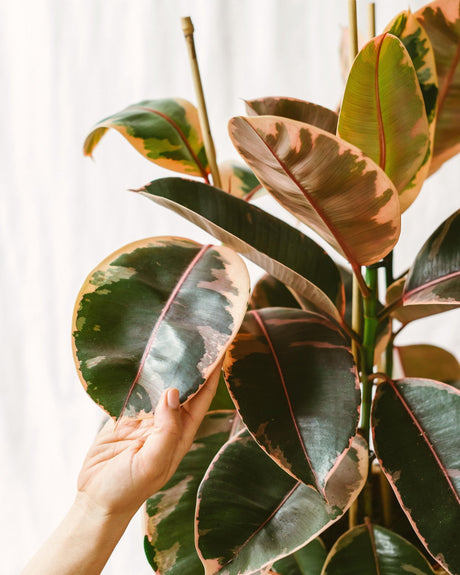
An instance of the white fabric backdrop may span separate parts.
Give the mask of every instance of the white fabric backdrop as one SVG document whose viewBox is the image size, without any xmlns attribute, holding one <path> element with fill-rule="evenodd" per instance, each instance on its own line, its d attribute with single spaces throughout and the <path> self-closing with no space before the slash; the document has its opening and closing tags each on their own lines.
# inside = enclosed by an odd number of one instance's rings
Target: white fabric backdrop
<svg viewBox="0 0 460 575">
<path fill-rule="evenodd" d="M 16 3 L 5 1 L 0 4 L 0 109 L 3 117 L 0 144 L 1 219 L 0 234 L 1 290 L 0 325 L 1 351 L 0 449 L 2 573 L 17 573 L 59 521 L 72 501 L 78 470 L 102 415 L 83 392 L 74 368 L 70 344 L 70 328 L 73 303 L 83 279 L 100 260 L 125 243 L 150 235 L 181 235 L 206 242 L 205 234 L 172 214 L 126 191 L 167 173 L 142 159 L 119 135 L 109 133 L 95 153 L 96 163 L 82 157 L 81 146 L 86 133 L 97 120 L 141 99 L 175 96 L 195 101 L 179 17 L 191 15 L 195 26 L 197 47 L 213 131 L 220 160 L 237 157 L 228 138 L 226 124 L 231 115 L 245 114 L 241 99 L 272 95 L 291 95 L 335 108 L 341 95 L 338 49 L 342 26 L 347 24 L 346 0 L 107 0 L 25 0 Z M 458 206 L 459 160 L 449 162 L 424 189 L 418 202 L 406 214 L 396 262 L 397 272 L 408 266 L 428 234 Z M 105 570 L 106 575 L 152 573 L 143 553 L 141 519 L 133 522 Z M 458 354 L 460 334 L 457 311 L 409 327 L 400 341 L 433 342 Z M 380 0 L 377 7 L 378 31 L 398 11 L 407 8 L 407 0 Z M 410 3 L 414 10 L 425 2 L 415 1 Z M 273 210 L 273 205 L 263 199 L 263 206 Z M 451 319 L 449 330 L 443 327 L 444 320 Z M 253 278 L 260 273 L 251 265 Z"/>
</svg>

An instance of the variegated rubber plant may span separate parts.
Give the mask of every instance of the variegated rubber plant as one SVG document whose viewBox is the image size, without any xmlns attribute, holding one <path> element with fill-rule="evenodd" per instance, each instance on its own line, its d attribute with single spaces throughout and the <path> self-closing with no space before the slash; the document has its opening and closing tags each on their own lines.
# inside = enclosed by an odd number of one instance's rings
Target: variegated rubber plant
<svg viewBox="0 0 460 575">
<path fill-rule="evenodd" d="M 76 364 L 87 393 L 112 417 L 142 417 L 153 412 L 161 390 L 172 384 L 180 389 L 182 403 L 201 388 L 211 370 L 224 357 L 223 374 L 216 398 L 195 439 L 194 445 L 169 483 L 145 503 L 145 553 L 154 571 L 162 575 L 320 575 L 430 573 L 440 570 L 460 574 L 460 369 L 455 356 L 433 345 L 397 346 L 396 335 L 410 322 L 460 306 L 460 209 L 432 231 L 406 275 L 394 279 L 391 256 L 400 236 L 401 214 L 415 201 L 425 179 L 460 150 L 460 0 L 435 0 L 415 13 L 404 11 L 360 50 L 350 70 L 339 112 L 288 97 L 262 98 L 246 102 L 247 115 L 230 120 L 229 134 L 245 163 L 221 165 L 222 190 L 214 187 L 195 106 L 179 99 L 145 100 L 99 122 L 86 139 L 83 151 L 90 156 L 108 128 L 118 130 L 146 159 L 188 177 L 167 177 L 147 184 L 137 193 L 197 224 L 225 245 L 207 246 L 177 237 L 150 238 L 120 249 L 94 269 L 84 284 L 75 307 L 73 336 Z M 331 246 L 327 252 L 306 235 L 250 202 L 266 191 Z M 247 271 L 237 252 L 266 270 L 250 295 Z M 335 252 L 347 258 L 347 269 L 336 264 Z M 351 297 L 352 274 L 360 297 Z"/>
</svg>

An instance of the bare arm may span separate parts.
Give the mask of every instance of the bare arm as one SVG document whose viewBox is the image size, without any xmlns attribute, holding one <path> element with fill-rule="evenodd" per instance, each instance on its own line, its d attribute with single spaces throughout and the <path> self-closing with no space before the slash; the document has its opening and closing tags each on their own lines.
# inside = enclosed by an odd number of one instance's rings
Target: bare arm
<svg viewBox="0 0 460 575">
<path fill-rule="evenodd" d="M 196 432 L 214 396 L 220 373 L 219 365 L 202 389 L 183 406 L 179 408 L 179 395 L 176 389 L 171 388 L 162 395 L 154 417 L 138 421 L 126 418 L 121 419 L 116 426 L 111 419 L 101 430 L 87 455 L 79 476 L 75 501 L 62 522 L 24 569 L 21 575 L 99 575 L 131 519 L 145 500 L 161 488 L 171 477 L 190 447 Z"/>
</svg>

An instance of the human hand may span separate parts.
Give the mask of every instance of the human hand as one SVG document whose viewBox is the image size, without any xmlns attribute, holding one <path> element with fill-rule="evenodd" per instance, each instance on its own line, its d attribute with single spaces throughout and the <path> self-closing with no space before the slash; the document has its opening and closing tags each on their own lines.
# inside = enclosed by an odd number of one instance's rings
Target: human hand
<svg viewBox="0 0 460 575">
<path fill-rule="evenodd" d="M 112 419 L 107 422 L 97 436 L 86 457 L 78 479 L 78 492 L 76 502 L 91 510 L 104 515 L 132 516 L 148 497 L 157 491 L 171 478 L 180 462 L 189 449 L 199 426 L 214 396 L 218 383 L 221 367 L 220 363 L 200 391 L 183 406 L 179 406 L 179 391 L 171 387 L 163 393 L 153 416 L 146 419 L 139 420 L 123 417 L 116 424 Z"/>
</svg>

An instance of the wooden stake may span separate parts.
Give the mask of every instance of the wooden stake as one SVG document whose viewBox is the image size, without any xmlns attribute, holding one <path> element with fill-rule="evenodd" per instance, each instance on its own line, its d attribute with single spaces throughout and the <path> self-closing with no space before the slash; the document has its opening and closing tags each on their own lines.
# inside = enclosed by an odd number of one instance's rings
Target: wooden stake
<svg viewBox="0 0 460 575">
<path fill-rule="evenodd" d="M 349 63 L 350 68 L 358 52 L 358 40 L 357 19 L 356 0 L 348 0 L 348 9 L 349 31 Z"/>
<path fill-rule="evenodd" d="M 352 296 L 352 328 L 360 337 L 362 334 L 362 302 L 361 293 L 357 276 L 360 270 L 354 271 L 353 275 Z M 348 0 L 349 42 L 349 67 L 351 67 L 358 52 L 358 40 L 357 19 L 356 0 Z M 358 522 L 358 500 L 356 499 L 351 506 L 348 512 L 348 521 L 350 529 L 356 526 Z M 352 352 L 359 371 L 360 357 L 357 343 L 353 338 L 352 343 Z"/>
<path fill-rule="evenodd" d="M 376 33 L 376 19 L 375 6 L 375 2 L 370 2 L 368 5 L 368 34 L 369 40 L 370 40 L 375 37 Z"/>
<path fill-rule="evenodd" d="M 217 166 L 215 149 L 211 133 L 200 74 L 196 53 L 194 39 L 194 28 L 190 17 L 185 17 L 181 19 L 182 29 L 184 34 L 188 49 L 191 67 L 195 93 L 197 99 L 200 124 L 203 137 L 203 141 L 212 176 L 214 186 L 221 188 L 222 186 L 219 171 Z"/>
</svg>

